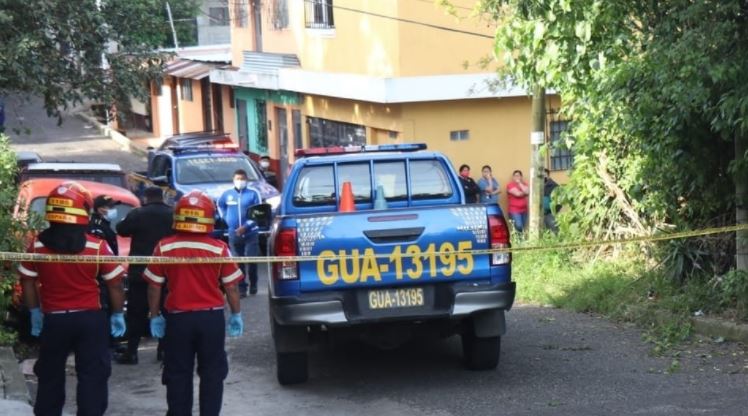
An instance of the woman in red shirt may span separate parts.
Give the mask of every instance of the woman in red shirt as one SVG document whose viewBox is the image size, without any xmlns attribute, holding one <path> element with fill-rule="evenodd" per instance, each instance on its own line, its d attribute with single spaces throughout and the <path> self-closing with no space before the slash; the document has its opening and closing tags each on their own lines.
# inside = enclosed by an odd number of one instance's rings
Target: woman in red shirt
<svg viewBox="0 0 748 416">
<path fill-rule="evenodd" d="M 513 179 L 507 184 L 508 204 L 508 211 L 511 219 L 517 232 L 523 232 L 528 223 L 528 198 L 530 191 L 529 187 L 523 180 L 523 173 L 519 170 L 513 171 Z"/>
</svg>

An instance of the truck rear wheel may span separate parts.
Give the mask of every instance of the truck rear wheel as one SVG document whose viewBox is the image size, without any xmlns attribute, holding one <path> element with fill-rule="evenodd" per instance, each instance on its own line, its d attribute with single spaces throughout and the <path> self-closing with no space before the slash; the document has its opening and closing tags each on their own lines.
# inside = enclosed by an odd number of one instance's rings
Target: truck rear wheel
<svg viewBox="0 0 748 416">
<path fill-rule="evenodd" d="M 277 377 L 280 384 L 285 385 L 297 384 L 305 382 L 308 380 L 308 352 L 292 352 L 290 353 L 276 353 L 276 357 Z"/>
<path fill-rule="evenodd" d="M 491 370 L 496 368 L 499 362 L 500 353 L 501 337 L 499 336 L 481 338 L 476 336 L 472 331 L 468 331 L 461 336 L 465 366 L 471 370 Z"/>
</svg>

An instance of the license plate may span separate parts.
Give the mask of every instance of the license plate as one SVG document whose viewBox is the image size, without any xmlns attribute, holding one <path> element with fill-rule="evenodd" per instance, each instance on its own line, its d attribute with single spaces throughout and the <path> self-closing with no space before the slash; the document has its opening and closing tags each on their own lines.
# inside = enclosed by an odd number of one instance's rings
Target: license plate
<svg viewBox="0 0 748 416">
<path fill-rule="evenodd" d="M 380 290 L 370 290 L 368 296 L 369 304 L 369 308 L 374 310 L 389 309 L 417 307 L 424 305 L 424 297 L 423 288 L 417 288 L 384 289 Z"/>
</svg>

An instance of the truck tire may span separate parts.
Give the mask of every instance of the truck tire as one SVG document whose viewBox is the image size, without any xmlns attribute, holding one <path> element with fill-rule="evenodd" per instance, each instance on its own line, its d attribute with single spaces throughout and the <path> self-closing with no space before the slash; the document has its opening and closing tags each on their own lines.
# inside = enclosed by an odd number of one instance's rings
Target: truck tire
<svg viewBox="0 0 748 416">
<path fill-rule="evenodd" d="M 308 380 L 308 352 L 293 352 L 291 353 L 276 353 L 277 378 L 279 383 L 282 385 L 289 385 L 303 383 Z"/>
<path fill-rule="evenodd" d="M 467 331 L 460 336 L 462 340 L 463 354 L 465 365 L 468 369 L 477 371 L 492 370 L 496 368 L 499 362 L 500 353 L 501 337 L 499 336 L 481 338 L 476 336 L 472 331 Z"/>
</svg>

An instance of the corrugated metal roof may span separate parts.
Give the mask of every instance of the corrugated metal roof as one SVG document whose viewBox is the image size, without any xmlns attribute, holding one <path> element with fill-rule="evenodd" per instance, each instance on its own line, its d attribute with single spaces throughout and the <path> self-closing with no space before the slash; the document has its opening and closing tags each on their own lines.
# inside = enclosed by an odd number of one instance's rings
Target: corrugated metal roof
<svg viewBox="0 0 748 416">
<path fill-rule="evenodd" d="M 267 53 L 248 51 L 244 51 L 241 69 L 243 71 L 259 73 L 277 73 L 277 70 L 281 68 L 300 68 L 300 62 L 297 56 L 292 54 L 283 54 Z"/>
<path fill-rule="evenodd" d="M 179 59 L 168 63 L 165 69 L 165 74 L 180 78 L 188 78 L 198 80 L 208 77 L 211 70 L 217 67 L 217 65 L 198 61 Z"/>
</svg>

